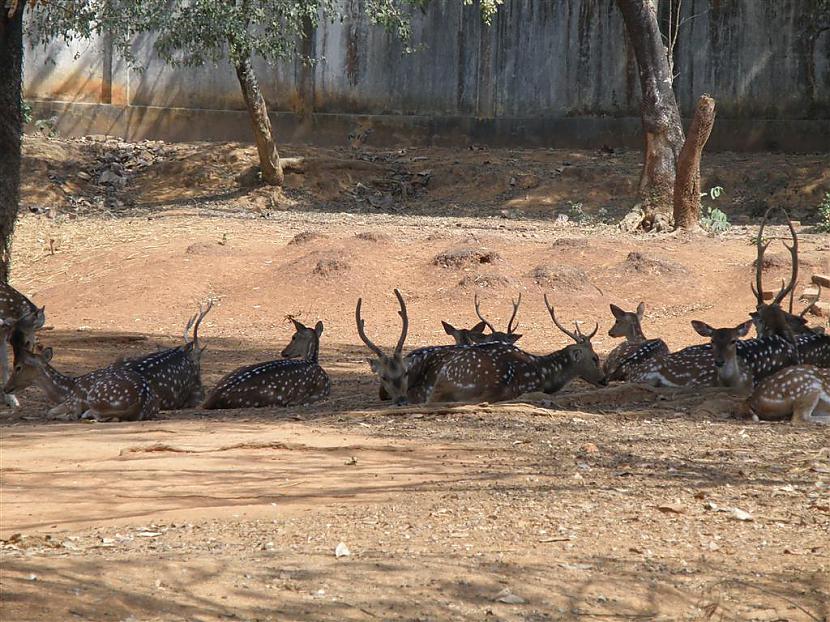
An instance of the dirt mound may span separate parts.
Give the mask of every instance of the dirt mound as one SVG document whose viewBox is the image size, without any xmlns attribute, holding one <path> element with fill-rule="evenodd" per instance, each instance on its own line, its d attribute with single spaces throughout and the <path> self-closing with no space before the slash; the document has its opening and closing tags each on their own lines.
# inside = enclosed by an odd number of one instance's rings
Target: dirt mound
<svg viewBox="0 0 830 622">
<path fill-rule="evenodd" d="M 584 288 L 588 283 L 588 277 L 584 270 L 574 266 L 564 265 L 555 265 L 546 264 L 535 267 L 529 274 L 539 286 L 556 289 L 561 288 L 580 290 Z"/>
<path fill-rule="evenodd" d="M 366 231 L 355 234 L 355 238 L 362 241 L 372 242 L 377 243 L 381 243 L 390 242 L 392 239 L 390 235 L 383 233 L 375 231 Z"/>
<path fill-rule="evenodd" d="M 687 274 L 688 270 L 683 266 L 675 262 L 653 257 L 637 251 L 632 251 L 627 255 L 626 259 L 622 262 L 621 267 L 624 272 L 631 273 L 659 275 L 680 275 Z"/>
<path fill-rule="evenodd" d="M 507 277 L 496 273 L 477 273 L 465 275 L 458 283 L 458 287 L 464 289 L 472 288 L 493 289 L 499 289 L 516 287 L 514 281 Z"/>
<path fill-rule="evenodd" d="M 494 264 L 501 260 L 500 255 L 495 251 L 483 248 L 465 247 L 448 250 L 438 254 L 433 260 L 433 264 L 444 268 L 453 269 L 484 264 Z"/>
<path fill-rule="evenodd" d="M 307 230 L 296 234 L 286 245 L 300 245 L 317 240 L 321 240 L 327 238 L 327 235 L 315 231 Z"/>
<path fill-rule="evenodd" d="M 317 262 L 312 272 L 315 275 L 323 277 L 330 277 L 344 272 L 350 270 L 350 264 L 343 259 L 336 257 L 326 257 Z"/>
</svg>

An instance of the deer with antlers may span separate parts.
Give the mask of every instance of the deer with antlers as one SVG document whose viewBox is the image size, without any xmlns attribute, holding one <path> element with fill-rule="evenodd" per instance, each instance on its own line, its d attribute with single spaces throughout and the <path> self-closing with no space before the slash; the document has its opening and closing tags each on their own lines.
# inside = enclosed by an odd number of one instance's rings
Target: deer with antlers
<svg viewBox="0 0 830 622">
<path fill-rule="evenodd" d="M 821 368 L 811 365 L 796 365 L 781 370 L 761 381 L 743 405 L 743 411 L 757 420 L 768 421 L 779 421 L 791 416 L 792 423 L 817 423 L 830 425 L 830 369 Z"/>
<path fill-rule="evenodd" d="M 8 354 L 8 346 L 15 331 L 19 332 L 29 349 L 34 349 L 36 341 L 35 333 L 44 326 L 45 318 L 45 307 L 38 308 L 27 297 L 5 282 L 0 282 L 0 365 L 2 365 L 2 380 L 4 384 L 9 381 L 10 374 Z M 19 402 L 14 395 L 4 394 L 4 403 L 13 408 L 19 406 Z"/>
<path fill-rule="evenodd" d="M 380 399 L 391 399 L 397 404 L 406 403 L 408 398 L 408 379 L 407 366 L 403 359 L 402 350 L 407 337 L 409 321 L 405 302 L 399 290 L 395 288 L 394 293 L 399 303 L 400 309 L 398 313 L 401 318 L 402 324 L 401 334 L 391 355 L 385 353 L 368 338 L 365 332 L 365 321 L 361 318 L 362 298 L 358 299 L 355 312 L 355 317 L 358 334 L 363 343 L 375 354 L 376 358 L 368 359 L 371 370 L 377 375 L 380 381 Z M 449 348 L 455 346 L 443 346 Z"/>
<path fill-rule="evenodd" d="M 561 350 L 545 356 L 532 355 L 510 344 L 496 342 L 460 349 L 442 365 L 428 398 L 428 402 L 450 402 L 499 401 L 514 399 L 524 393 L 539 391 L 549 393 L 558 391 L 573 379 L 579 377 L 599 387 L 608 384 L 590 340 L 597 332 L 598 326 L 588 335 L 582 334 L 577 324 L 573 333 L 559 323 L 554 311 L 545 294 L 544 301 L 554 324 L 575 342 Z"/>
<path fill-rule="evenodd" d="M 323 323 L 318 321 L 314 328 L 307 327 L 291 316 L 295 331 L 289 344 L 282 352 L 283 359 L 256 364 L 239 368 L 224 377 L 206 399 L 203 408 L 208 409 L 283 407 L 309 404 L 323 399 L 330 394 L 330 379 L 318 362 L 320 337 L 323 331 Z"/>
<path fill-rule="evenodd" d="M 122 360 L 115 363 L 112 367 L 131 370 L 138 373 L 146 379 L 158 397 L 160 410 L 173 410 L 198 406 L 204 398 L 204 390 L 201 379 L 201 358 L 206 346 L 202 346 L 199 341 L 198 331 L 202 322 L 213 307 L 213 302 L 209 301 L 205 306 L 199 305 L 199 312 L 190 318 L 184 330 L 184 345 L 162 350 L 143 357 Z M 191 340 L 190 334 L 191 327 L 193 331 Z"/>
<path fill-rule="evenodd" d="M 6 393 L 13 393 L 34 384 L 43 390 L 51 404 L 58 404 L 48 411 L 50 416 L 68 415 L 98 421 L 118 420 L 123 421 L 132 421 L 152 418 L 158 411 L 158 399 L 147 380 L 140 374 L 128 369 L 108 367 L 77 377 L 72 377 L 61 373 L 51 366 L 52 348 L 29 350 L 21 333 L 15 333 L 13 337 L 15 364 L 13 374 L 3 388 Z"/>
<path fill-rule="evenodd" d="M 506 328 L 506 332 L 498 331 L 482 314 L 480 308 L 480 301 L 477 293 L 475 296 L 474 303 L 476 315 L 485 325 L 492 332 L 476 343 L 481 343 L 494 342 L 512 344 L 519 340 L 522 335 L 515 332 L 518 327 L 518 321 L 514 324 L 522 299 L 521 293 L 519 293 L 518 300 L 511 300 L 513 308 L 512 313 Z"/>
<path fill-rule="evenodd" d="M 615 323 L 608 332 L 609 337 L 622 337 L 626 340 L 611 351 L 603 364 L 603 370 L 608 381 L 617 380 L 627 380 L 634 369 L 650 358 L 670 353 L 668 347 L 662 339 L 647 339 L 642 331 L 641 324 L 645 309 L 644 303 L 640 302 L 635 312 L 627 312 L 612 303 L 610 309 L 615 319 Z"/>
</svg>

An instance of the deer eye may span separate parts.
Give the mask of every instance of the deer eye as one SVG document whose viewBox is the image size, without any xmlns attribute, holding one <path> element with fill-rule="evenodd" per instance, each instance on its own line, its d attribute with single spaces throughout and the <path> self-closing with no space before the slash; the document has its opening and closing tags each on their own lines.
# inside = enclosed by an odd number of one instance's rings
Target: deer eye
<svg viewBox="0 0 830 622">
<path fill-rule="evenodd" d="M 15 371 L 19 372 L 22 371 L 22 365 L 19 365 L 15 366 Z"/>
</svg>

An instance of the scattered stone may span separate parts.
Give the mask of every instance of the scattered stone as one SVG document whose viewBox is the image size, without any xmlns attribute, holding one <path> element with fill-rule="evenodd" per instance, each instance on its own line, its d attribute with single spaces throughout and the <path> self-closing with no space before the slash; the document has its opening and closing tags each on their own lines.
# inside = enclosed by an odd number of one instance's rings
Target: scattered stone
<svg viewBox="0 0 830 622">
<path fill-rule="evenodd" d="M 733 508 L 731 512 L 731 517 L 736 520 L 745 522 L 754 520 L 753 516 L 749 513 L 745 511 L 738 508 Z"/>
<path fill-rule="evenodd" d="M 819 286 L 826 288 L 830 288 L 830 275 L 818 274 L 814 274 L 811 279 L 812 283 Z"/>
<path fill-rule="evenodd" d="M 349 549 L 345 543 L 341 542 L 335 547 L 335 556 L 338 558 L 344 557 L 348 557 L 352 554 Z"/>
<path fill-rule="evenodd" d="M 380 242 L 386 242 L 391 241 L 391 237 L 387 234 L 374 231 L 368 231 L 355 234 L 355 238 L 364 241 L 379 243 Z"/>
<path fill-rule="evenodd" d="M 517 595 L 512 593 L 509 588 L 505 588 L 497 594 L 494 600 L 497 602 L 508 604 L 526 604 L 527 601 L 523 598 Z"/>
</svg>

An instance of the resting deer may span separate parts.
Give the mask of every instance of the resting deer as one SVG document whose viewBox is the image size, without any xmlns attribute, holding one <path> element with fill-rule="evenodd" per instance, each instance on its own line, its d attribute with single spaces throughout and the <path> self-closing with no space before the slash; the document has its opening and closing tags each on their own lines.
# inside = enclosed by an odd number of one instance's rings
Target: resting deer
<svg viewBox="0 0 830 622">
<path fill-rule="evenodd" d="M 489 336 L 484 331 L 487 324 L 483 321 L 469 329 L 457 328 L 445 321 L 442 321 L 442 325 L 447 335 L 453 337 L 456 345 L 470 345 L 486 341 Z"/>
<path fill-rule="evenodd" d="M 692 320 L 692 325 L 696 332 L 702 336 L 710 338 L 712 360 L 716 369 L 716 382 L 718 386 L 733 388 L 743 392 L 751 392 L 754 384 L 752 367 L 738 355 L 738 346 L 742 337 L 746 336 L 752 324 L 752 319 L 732 328 L 722 328 L 716 329 L 702 321 Z"/>
<path fill-rule="evenodd" d="M 757 254 L 755 270 L 755 284 L 751 288 L 756 298 L 756 311 L 751 315 L 759 338 L 778 334 L 788 340 L 791 344 L 796 345 L 795 335 L 811 332 L 804 317 L 807 308 L 799 315 L 794 315 L 792 311 L 793 299 L 793 291 L 797 281 L 799 265 L 798 256 L 798 237 L 785 209 L 780 208 L 785 215 L 792 239 L 792 246 L 784 245 L 790 253 L 792 270 L 789 283 L 782 282 L 782 287 L 769 304 L 764 301 L 762 280 L 763 262 L 764 254 L 770 243 L 763 240 L 763 232 L 773 208 L 769 208 L 765 214 L 758 233 L 757 242 Z M 781 303 L 790 294 L 789 312 L 782 310 Z"/>
<path fill-rule="evenodd" d="M 107 420 L 135 421 L 151 418 L 158 412 L 158 398 L 144 377 L 134 371 L 109 367 L 77 377 L 64 375 L 51 366 L 52 348 L 32 352 L 27 349 L 21 336 L 17 334 L 13 344 L 15 351 L 15 365 L 13 374 L 4 387 L 4 391 L 11 393 L 35 384 L 44 391 L 50 403 L 58 405 L 49 410 L 49 416 L 69 415 L 98 421 Z"/>
<path fill-rule="evenodd" d="M 475 343 L 483 343 L 494 342 L 512 344 L 519 340 L 522 335 L 515 332 L 518 327 L 518 322 L 514 323 L 522 300 L 522 296 L 520 292 L 517 300 L 512 301 L 513 310 L 507 325 L 506 332 L 497 331 L 493 325 L 487 320 L 483 316 L 480 309 L 480 302 L 477 293 L 474 300 L 476 314 L 486 327 L 490 329 L 491 333 Z"/>
<path fill-rule="evenodd" d="M 21 333 L 28 348 L 33 350 L 35 346 L 35 332 L 44 326 L 45 318 L 45 307 L 38 308 L 24 295 L 6 283 L 0 281 L 0 363 L 2 367 L 2 381 L 4 385 L 9 379 L 10 373 L 8 355 L 8 348 L 13 332 L 17 331 Z M 13 408 L 19 406 L 19 402 L 15 396 L 6 394 L 3 399 L 7 405 Z"/>
<path fill-rule="evenodd" d="M 822 367 L 830 360 L 830 336 L 809 332 L 796 336 L 795 347 L 785 338 L 779 335 L 747 340 L 737 339 L 747 333 L 751 323 L 747 322 L 732 329 L 721 329 L 718 346 L 712 337 L 718 330 L 710 327 L 701 326 L 701 335 L 710 337 L 710 343 L 692 346 L 673 353 L 653 358 L 637 368 L 630 376 L 629 381 L 667 387 L 730 386 L 740 389 L 749 387 L 748 377 L 755 383 L 782 368 L 796 364 L 797 357 Z M 720 368 L 716 365 L 716 358 L 725 361 Z M 726 364 L 729 356 L 735 356 L 733 363 Z M 736 332 L 728 336 L 730 330 Z"/>
<path fill-rule="evenodd" d="M 830 369 L 825 369 L 810 365 L 796 365 L 781 370 L 761 381 L 743 407 L 755 419 L 767 421 L 781 420 L 791 415 L 793 423 L 813 423 L 830 424 Z"/>
<path fill-rule="evenodd" d="M 627 380 L 632 369 L 652 357 L 668 354 L 670 350 L 662 339 L 646 339 L 641 327 L 641 323 L 645 308 L 644 303 L 640 302 L 635 312 L 627 312 L 614 304 L 610 304 L 610 309 L 616 321 L 607 334 L 611 337 L 623 337 L 626 341 L 612 350 L 602 365 L 608 381 L 617 380 Z"/>
<path fill-rule="evenodd" d="M 355 317 L 358 335 L 367 347 L 378 357 L 368 360 L 370 367 L 380 380 L 380 399 L 392 399 L 397 404 L 402 404 L 407 401 L 408 389 L 408 380 L 407 367 L 404 362 L 402 352 L 408 330 L 408 316 L 404 300 L 399 290 L 395 288 L 394 292 L 400 307 L 399 313 L 402 323 L 401 333 L 392 355 L 387 355 L 366 336 L 365 329 L 365 321 L 361 318 L 362 298 L 358 299 L 355 312 Z M 450 348 L 455 346 L 443 346 Z"/>
<path fill-rule="evenodd" d="M 198 331 L 200 324 L 212 308 L 213 304 L 210 300 L 204 308 L 200 305 L 199 312 L 190 319 L 186 326 L 184 336 L 184 345 L 159 351 L 143 357 L 123 360 L 113 364 L 114 368 L 128 369 L 142 375 L 148 382 L 158 397 L 160 410 L 173 410 L 198 406 L 204 398 L 204 390 L 201 379 L 200 369 L 201 357 L 206 347 L 199 344 Z M 193 328 L 193 336 L 190 340 L 190 328 Z"/>
<path fill-rule="evenodd" d="M 444 363 L 438 374 L 428 400 L 430 402 L 448 402 L 501 401 L 513 399 L 524 393 L 539 391 L 549 393 L 558 391 L 573 379 L 579 377 L 597 386 L 603 386 L 607 383 L 590 341 L 597 331 L 599 325 L 588 335 L 583 335 L 577 326 L 575 332 L 568 331 L 557 320 L 554 309 L 545 297 L 545 304 L 554 323 L 560 330 L 573 339 L 575 343 L 546 356 L 535 356 L 523 351 L 511 344 L 491 343 L 460 349 Z"/>
<path fill-rule="evenodd" d="M 291 317 L 296 331 L 289 344 L 282 352 L 283 359 L 256 364 L 240 368 L 225 376 L 207 398 L 203 407 L 209 409 L 283 407 L 309 404 L 325 398 L 330 394 L 330 379 L 318 362 L 319 340 L 323 330 L 323 323 L 318 321 L 314 328 L 309 328 Z"/>
</svg>

